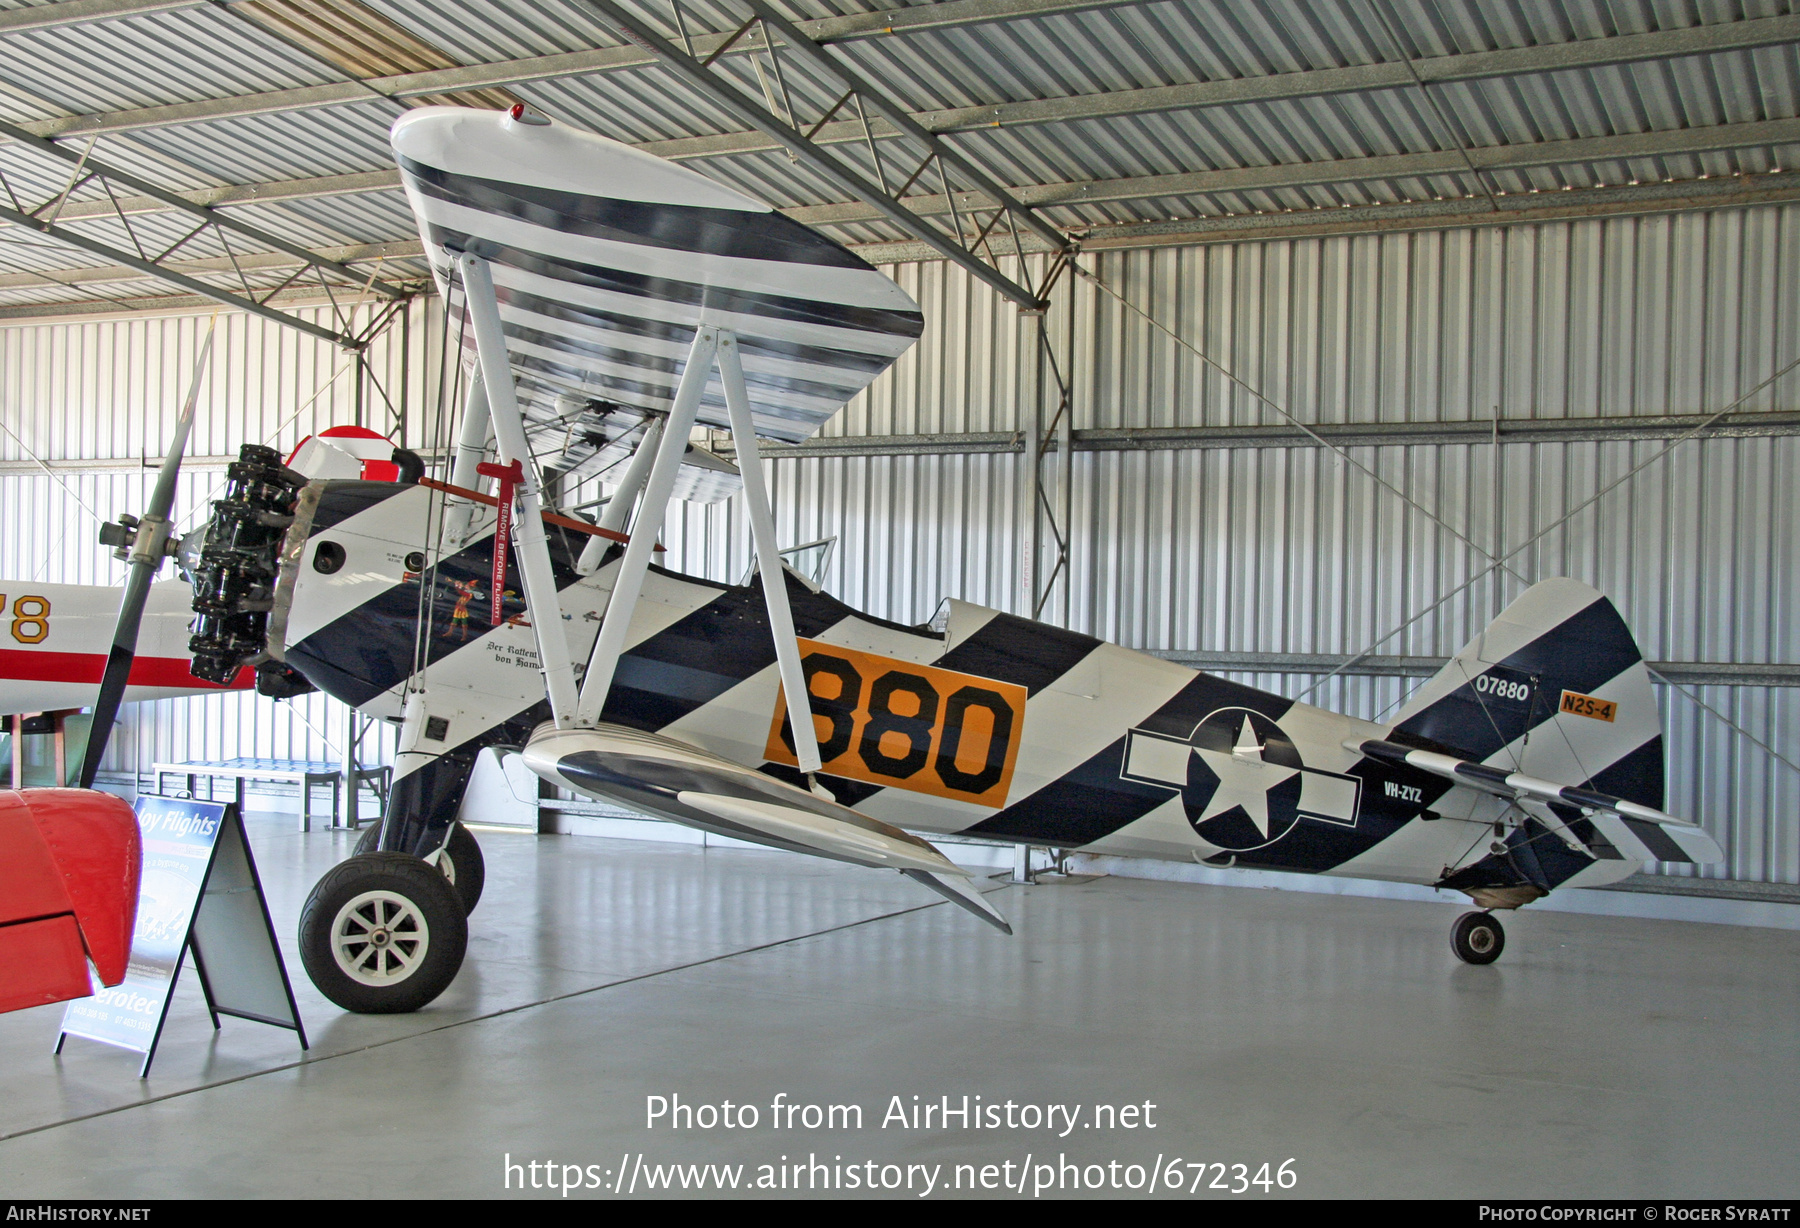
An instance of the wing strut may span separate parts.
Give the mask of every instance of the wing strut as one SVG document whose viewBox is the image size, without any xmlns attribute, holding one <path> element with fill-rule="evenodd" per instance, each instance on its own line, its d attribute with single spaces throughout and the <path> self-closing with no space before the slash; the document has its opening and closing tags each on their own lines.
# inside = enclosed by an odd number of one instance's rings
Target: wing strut
<svg viewBox="0 0 1800 1228">
<path fill-rule="evenodd" d="M 645 429 L 621 479 L 599 520 L 599 527 L 617 533 L 625 533 L 632 508 L 647 480 L 663 430 L 663 419 L 659 417 L 652 420 Z M 587 543 L 575 569 L 583 575 L 591 574 L 600 567 L 607 544 L 606 540 L 596 537 Z"/>
<path fill-rule="evenodd" d="M 762 584 L 800 770 L 810 778 L 822 765 L 788 597 L 784 564 L 780 556 L 773 517 L 759 457 L 754 425 L 735 334 L 723 333 L 720 339 L 717 358 L 725 393 Z"/>
<path fill-rule="evenodd" d="M 453 485 L 469 489 L 480 489 L 481 479 L 477 468 L 484 458 L 491 431 L 490 414 L 479 364 L 469 381 L 456 452 L 449 481 Z M 465 544 L 470 534 L 473 505 L 457 501 L 450 506 L 444 534 L 447 545 L 458 548 Z"/>
<path fill-rule="evenodd" d="M 522 513 L 516 524 L 516 545 L 556 728 L 593 728 L 599 721 L 627 636 L 705 388 L 716 368 L 723 386 L 747 502 L 757 560 L 799 765 L 810 776 L 821 764 L 770 502 L 760 465 L 751 407 L 734 332 L 712 326 L 699 327 L 690 348 L 670 412 L 660 431 L 647 430 L 607 517 L 624 516 L 639 481 L 644 485 L 642 507 L 626 548 L 578 694 L 541 518 L 537 482 L 518 404 L 488 261 L 476 254 L 459 256 L 470 320 L 475 334 L 486 403 L 501 461 L 521 463 L 525 479 L 517 488 Z"/>
<path fill-rule="evenodd" d="M 553 717 L 558 728 L 564 728 L 574 715 L 577 700 L 572 663 L 544 527 L 538 481 L 518 404 L 488 261 L 467 252 L 460 257 L 471 326 L 475 334 L 483 387 L 500 457 L 504 464 L 518 463 L 523 474 L 514 491 L 522 512 L 514 531 L 523 583 Z M 496 535 L 495 551 L 503 551 L 507 544 Z"/>
<path fill-rule="evenodd" d="M 630 621 L 640 596 L 652 549 L 664 522 L 666 511 L 715 357 L 720 329 L 709 327 L 699 328 L 691 345 L 666 424 L 658 441 L 647 479 L 642 506 L 619 569 L 583 681 L 575 722 L 579 727 L 591 727 L 599 720 L 619 659 L 625 650 Z"/>
</svg>

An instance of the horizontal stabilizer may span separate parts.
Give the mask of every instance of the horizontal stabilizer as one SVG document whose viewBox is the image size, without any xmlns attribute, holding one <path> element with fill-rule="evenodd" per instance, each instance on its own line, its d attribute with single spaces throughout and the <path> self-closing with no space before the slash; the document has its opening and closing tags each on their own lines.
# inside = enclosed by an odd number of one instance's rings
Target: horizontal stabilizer
<svg viewBox="0 0 1800 1228">
<path fill-rule="evenodd" d="M 1005 919 L 965 877 L 944 875 L 922 870 L 908 869 L 902 873 L 938 893 L 1008 935 L 1013 933 L 1011 926 Z"/>
<path fill-rule="evenodd" d="M 1584 786 L 1570 786 L 1444 754 L 1415 749 L 1384 740 L 1344 740 L 1344 748 L 1375 759 L 1411 767 L 1475 789 L 1509 799 L 1531 798 L 1548 804 L 1576 807 L 1601 821 L 1602 828 L 1621 848 L 1642 847 L 1648 850 L 1647 860 L 1721 862 L 1724 854 L 1714 839 L 1694 822 Z M 1615 816 L 1617 823 L 1604 821 L 1605 816 Z"/>
</svg>

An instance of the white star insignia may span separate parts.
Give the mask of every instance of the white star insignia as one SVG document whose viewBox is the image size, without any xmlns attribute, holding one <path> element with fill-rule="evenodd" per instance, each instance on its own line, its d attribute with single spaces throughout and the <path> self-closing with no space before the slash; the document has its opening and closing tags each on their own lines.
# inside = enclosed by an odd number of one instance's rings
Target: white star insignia
<svg viewBox="0 0 1800 1228">
<path fill-rule="evenodd" d="M 1194 747 L 1194 753 L 1199 755 L 1220 782 L 1197 823 L 1202 823 L 1235 807 L 1242 808 L 1266 840 L 1269 835 L 1267 792 L 1295 776 L 1299 769 L 1265 761 L 1249 717 L 1244 716 L 1235 747 L 1229 753 Z"/>
</svg>

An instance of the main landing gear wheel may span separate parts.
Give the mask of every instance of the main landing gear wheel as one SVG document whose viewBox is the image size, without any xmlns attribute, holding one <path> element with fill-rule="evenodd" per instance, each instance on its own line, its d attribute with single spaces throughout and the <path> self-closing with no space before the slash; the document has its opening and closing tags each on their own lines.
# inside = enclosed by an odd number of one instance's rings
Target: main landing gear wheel
<svg viewBox="0 0 1800 1228">
<path fill-rule="evenodd" d="M 447 880 L 451 882 L 462 902 L 465 915 L 472 914 L 483 893 L 485 878 L 484 858 L 478 841 L 460 822 L 452 825 L 449 839 L 436 864 Z M 354 852 L 360 855 L 376 851 L 380 834 L 380 823 L 371 825 L 359 839 Z"/>
<path fill-rule="evenodd" d="M 1451 946 L 1458 958 L 1469 964 L 1483 965 L 1493 963 L 1503 951 L 1505 939 L 1504 932 L 1498 918 L 1487 912 L 1469 912 L 1458 918 L 1451 931 Z"/>
<path fill-rule="evenodd" d="M 464 958 L 467 936 L 466 918 L 454 888 L 434 867 L 406 853 L 375 852 L 353 856 L 329 871 L 314 888 L 302 911 L 299 930 L 301 957 L 309 977 L 324 996 L 348 1011 L 367 1014 L 412 1012 L 434 1000 L 454 979 Z"/>
</svg>

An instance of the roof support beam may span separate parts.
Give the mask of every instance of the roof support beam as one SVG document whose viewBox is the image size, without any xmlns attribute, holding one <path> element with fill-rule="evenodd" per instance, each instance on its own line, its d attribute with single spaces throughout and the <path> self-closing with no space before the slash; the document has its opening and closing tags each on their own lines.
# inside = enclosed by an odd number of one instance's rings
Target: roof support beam
<svg viewBox="0 0 1800 1228">
<path fill-rule="evenodd" d="M 1435 176 L 1465 170 L 1461 156 L 1450 151 L 1203 171 L 1169 175 L 1016 187 L 1007 190 L 1023 204 L 1037 208 L 1167 197 L 1234 193 Z M 1800 120 L 1784 119 L 1594 138 L 1477 148 L 1467 151 L 1479 169 L 1494 171 L 1700 153 L 1800 143 Z M 195 204 L 216 208 L 309 199 L 400 189 L 398 171 L 381 171 L 319 178 L 203 189 L 176 194 Z M 785 209 L 787 216 L 813 226 L 873 221 L 884 215 L 864 203 L 854 201 Z M 69 222 L 115 217 L 109 202 L 78 201 L 65 204 L 59 220 Z M 924 215 L 949 213 L 949 202 L 940 194 L 921 194 L 901 199 L 907 210 Z M 121 197 L 118 208 L 129 216 L 169 209 L 160 197 Z M 991 201 L 977 194 L 957 198 L 959 206 L 991 207 Z"/>
<path fill-rule="evenodd" d="M 365 102 L 377 95 L 397 99 L 640 68 L 656 61 L 645 48 L 626 46 L 122 111 L 34 120 L 22 126 L 36 135 L 55 138 L 128 131 Z M 1259 76 L 912 116 L 932 132 L 1177 110 L 1414 86 L 1406 64 L 1395 62 Z M 1412 66 L 1426 85 L 1589 68 L 1788 44 L 1800 41 L 1800 15 L 1784 15 L 1668 30 L 1415 60 Z M 813 42 L 830 43 L 1120 5 L 1117 0 L 954 0 L 944 3 L 797 23 L 798 30 Z M 680 152 L 681 142 L 668 142 L 666 156 L 703 156 L 778 148 L 764 133 L 697 138 L 692 152 Z M 860 138 L 860 125 L 830 124 L 814 137 L 822 145 Z M 728 40 L 727 34 L 696 36 L 694 51 L 703 58 Z"/>
<path fill-rule="evenodd" d="M 33 121 L 25 125 L 36 134 L 55 138 L 117 132 L 367 102 L 377 95 L 397 100 L 646 67 L 658 62 L 645 48 L 629 45 L 373 78 L 162 106 Z M 1138 4 L 1143 0 L 948 0 L 938 3 L 801 22 L 796 27 L 816 43 L 835 43 Z M 694 36 L 694 51 L 703 58 L 730 40 L 727 34 L 707 34 Z"/>
<path fill-rule="evenodd" d="M 912 239 L 959 266 L 1025 310 L 1043 310 L 1045 305 L 1035 293 L 1011 280 L 939 230 L 926 223 L 850 165 L 829 154 L 713 72 L 702 57 L 685 53 L 612 0 L 584 0 L 585 5 L 603 16 L 622 35 L 654 53 L 663 67 L 734 117 L 769 137 L 820 176 L 877 211 L 881 218 L 910 235 Z M 930 154 L 942 171 L 946 159 Z"/>
<path fill-rule="evenodd" d="M 1495 212 L 1486 198 L 1232 215 L 1113 226 L 1091 231 L 1082 242 L 1087 251 L 1265 240 L 1661 214 L 1800 203 L 1800 175 L 1784 174 L 1562 192 L 1517 194 L 1500 198 L 1501 211 Z M 125 304 L 49 302 L 0 308 L 0 318 L 43 318 L 78 312 L 117 310 L 173 311 L 199 306 L 198 300 L 159 297 Z M 0 275 L 0 289 L 133 280 L 150 276 L 133 269 L 116 266 Z M 319 254 L 350 264 L 384 257 L 390 260 L 421 257 L 423 251 L 416 239 L 328 250 Z M 858 253 L 875 264 L 937 259 L 938 253 L 919 244 L 870 244 L 857 246 Z M 287 257 L 268 254 L 249 257 L 247 268 L 292 267 Z M 839 209 L 845 205 L 783 210 L 796 220 L 820 222 L 813 209 Z M 196 261 L 192 271 L 221 272 L 223 261 Z M 315 290 L 299 292 L 308 301 L 320 297 Z M 276 301 L 285 303 L 296 296 L 286 291 Z"/>
<path fill-rule="evenodd" d="M 1349 183 L 1452 175 L 1467 170 L 1464 154 L 1448 151 L 1237 168 L 1088 182 L 1029 186 L 1012 189 L 1018 200 L 1036 207 L 1289 189 Z M 1466 154 L 1479 171 L 1519 170 L 1567 164 L 1608 162 L 1800 143 L 1800 118 L 1591 138 L 1467 149 Z M 875 214 L 856 203 L 790 208 L 788 215 L 810 226 L 875 221 Z M 940 195 L 922 195 L 905 199 L 908 208 L 926 214 L 949 212 L 948 202 Z M 972 194 L 958 199 L 959 206 L 992 207 L 992 203 Z"/>
<path fill-rule="evenodd" d="M 295 180 L 245 184 L 174 192 L 170 193 L 198 206 L 215 208 L 318 199 L 369 192 L 398 191 L 401 185 L 397 169 Z M 72 201 L 65 204 L 58 217 L 65 222 L 115 218 L 120 214 L 130 217 L 166 211 L 172 208 L 160 196 L 119 196 L 116 209 L 111 201 Z"/>
<path fill-rule="evenodd" d="M 1042 124 L 1095 120 L 1250 103 L 1282 101 L 1383 88 L 1415 88 L 1402 65 L 1375 65 L 1332 69 L 914 113 L 910 118 L 935 135 Z M 1735 30 L 1741 38 L 1729 44 L 1721 35 L 1702 40 L 1696 31 L 1679 31 L 1438 58 L 1417 62 L 1428 84 L 1510 76 L 1572 68 L 1602 67 L 1650 57 L 1630 54 L 1662 46 L 1667 56 L 1699 53 L 1682 49 L 1703 46 L 1711 52 L 1800 42 L 1800 16 L 1786 16 L 1700 28 L 1703 32 Z M 675 160 L 766 152 L 776 147 L 753 131 L 666 140 L 642 145 L 644 151 Z M 863 140 L 860 124 L 837 122 L 824 125 L 812 138 L 822 145 Z M 899 135 L 892 126 L 878 122 L 872 125 L 877 140 Z"/>
<path fill-rule="evenodd" d="M 845 65 L 831 58 L 763 0 L 746 0 L 766 25 L 778 30 L 791 50 L 810 66 L 841 81 L 858 98 L 900 132 L 926 148 L 941 162 L 956 168 L 964 180 L 976 184 L 989 208 L 1003 208 L 1055 250 L 1068 246 L 1066 238 L 982 170 L 921 125 Z"/>
<path fill-rule="evenodd" d="M 31 272 L 0 273 L 0 290 L 41 286 L 74 286 L 97 283 L 113 284 L 155 279 L 158 275 L 125 265 L 89 266 Z M 239 254 L 236 258 L 212 257 L 194 260 L 164 262 L 160 267 L 184 274 L 230 274 L 237 270 L 253 273 L 296 268 L 302 262 L 283 252 Z M 316 256 L 344 263 L 420 257 L 423 249 L 417 239 L 395 242 L 334 248 L 315 252 Z M 321 293 L 315 286 L 309 294 Z"/>
<path fill-rule="evenodd" d="M 208 206 L 196 204 L 138 176 L 109 166 L 81 151 L 34 135 L 4 121 L 0 121 L 0 133 L 53 158 L 73 164 L 77 169 L 160 202 L 168 208 L 198 218 L 203 224 L 234 232 L 275 251 L 284 252 L 302 262 L 352 283 L 359 279 L 354 272 L 336 261 L 322 258 L 302 247 Z M 406 297 L 404 289 L 371 279 L 367 288 L 382 298 L 394 300 Z M 60 228 L 33 225 L 43 233 L 55 238 L 67 233 Z"/>
<path fill-rule="evenodd" d="M 1492 202 L 1485 196 L 1441 201 L 1416 201 L 1337 208 L 1300 209 L 1122 224 L 1096 228 L 1080 237 L 1083 251 L 1277 240 L 1660 215 L 1800 203 L 1800 175 L 1788 173 L 1569 191 L 1511 194 Z M 935 259 L 921 244 L 898 243 L 854 245 L 858 254 L 875 265 Z M 1024 245 L 1027 252 L 1038 250 L 1029 239 Z"/>
<path fill-rule="evenodd" d="M 195 294 L 163 294 L 127 298 L 85 299 L 47 303 L 0 306 L 0 322 L 21 321 L 37 322 L 85 319 L 95 317 L 168 316 L 189 313 L 204 313 L 217 308 L 214 300 Z M 331 306 L 330 299 L 315 287 L 310 290 L 285 289 L 262 299 L 264 305 L 288 309 Z"/>
<path fill-rule="evenodd" d="M 0 219 L 24 227 L 142 274 L 168 283 L 231 308 L 243 310 L 343 347 L 353 349 L 360 348 L 361 342 L 347 333 L 335 333 L 308 320 L 276 310 L 255 299 L 221 289 L 168 266 L 160 265 L 87 236 L 0 204 Z"/>
<path fill-rule="evenodd" d="M 60 0 L 56 2 L 0 12 L 0 35 L 63 27 L 201 6 L 210 0 Z"/>
</svg>

